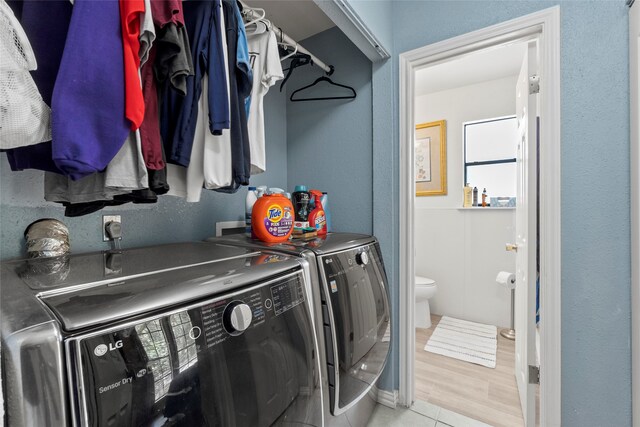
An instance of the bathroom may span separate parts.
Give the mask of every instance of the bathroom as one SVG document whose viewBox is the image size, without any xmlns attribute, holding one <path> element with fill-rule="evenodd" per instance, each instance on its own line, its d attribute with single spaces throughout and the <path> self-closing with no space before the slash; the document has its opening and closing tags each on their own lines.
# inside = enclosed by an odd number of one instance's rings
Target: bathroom
<svg viewBox="0 0 640 427">
<path fill-rule="evenodd" d="M 506 333 L 512 326 L 512 283 L 496 283 L 498 272 L 516 273 L 516 253 L 505 250 L 505 245 L 514 241 L 516 233 L 516 148 L 518 137 L 515 88 L 527 43 L 517 43 L 464 57 L 417 71 L 415 84 L 416 170 L 420 170 L 426 162 L 430 177 L 416 176 L 414 223 L 416 299 L 415 314 L 416 339 L 415 386 L 416 399 L 440 406 L 493 425 L 523 425 L 514 369 L 515 361 L 515 342 L 495 332 L 490 333 L 497 345 L 485 366 L 478 365 L 487 360 L 451 356 L 451 351 L 459 354 L 480 351 L 461 344 L 459 349 L 443 346 L 441 337 L 431 341 L 430 351 L 424 348 L 443 317 L 451 318 L 455 329 L 469 322 L 491 326 Z M 465 203 L 463 189 L 469 191 L 469 199 Z M 428 154 L 422 145 L 425 140 L 429 141 Z M 474 69 L 474 74 L 456 71 Z"/>
</svg>

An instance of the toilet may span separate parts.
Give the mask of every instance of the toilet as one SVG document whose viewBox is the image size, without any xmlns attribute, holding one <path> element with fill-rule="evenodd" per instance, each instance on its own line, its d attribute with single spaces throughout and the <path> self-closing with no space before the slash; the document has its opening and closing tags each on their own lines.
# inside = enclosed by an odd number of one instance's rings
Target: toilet
<svg viewBox="0 0 640 427">
<path fill-rule="evenodd" d="M 420 328 L 427 328 L 431 327 L 429 299 L 433 297 L 437 291 L 437 286 L 434 280 L 419 276 L 415 276 L 415 327 Z"/>
</svg>

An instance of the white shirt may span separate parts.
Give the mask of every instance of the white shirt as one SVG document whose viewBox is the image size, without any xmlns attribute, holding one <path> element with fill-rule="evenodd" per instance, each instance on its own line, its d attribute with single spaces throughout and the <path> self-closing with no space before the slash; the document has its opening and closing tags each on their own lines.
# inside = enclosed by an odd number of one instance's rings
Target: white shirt
<svg viewBox="0 0 640 427">
<path fill-rule="evenodd" d="M 256 34 L 247 34 L 248 45 L 253 75 L 253 82 L 248 119 L 248 132 L 250 144 L 251 168 L 251 176 L 266 171 L 265 137 L 264 124 L 264 106 L 263 99 L 271 86 L 284 77 L 280 61 L 275 33 L 272 30 Z"/>
</svg>

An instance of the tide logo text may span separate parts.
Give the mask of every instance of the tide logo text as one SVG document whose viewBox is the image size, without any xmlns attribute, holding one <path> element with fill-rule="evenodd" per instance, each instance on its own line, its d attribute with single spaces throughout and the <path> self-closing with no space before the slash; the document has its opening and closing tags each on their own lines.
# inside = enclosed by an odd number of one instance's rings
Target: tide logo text
<svg viewBox="0 0 640 427">
<path fill-rule="evenodd" d="M 283 217 L 283 212 L 282 208 L 278 205 L 270 205 L 268 209 L 268 220 L 272 222 L 272 223 L 276 223 L 280 221 Z"/>
</svg>

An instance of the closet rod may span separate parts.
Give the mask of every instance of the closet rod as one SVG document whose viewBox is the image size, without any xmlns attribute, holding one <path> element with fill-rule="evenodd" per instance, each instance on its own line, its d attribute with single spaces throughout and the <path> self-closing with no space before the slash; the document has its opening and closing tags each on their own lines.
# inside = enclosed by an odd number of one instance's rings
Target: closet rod
<svg viewBox="0 0 640 427">
<path fill-rule="evenodd" d="M 333 66 L 329 66 L 312 54 L 284 32 L 278 27 L 271 22 L 270 29 L 274 31 L 279 40 L 292 46 L 297 46 L 297 52 L 305 54 L 310 56 L 312 62 L 327 73 L 327 75 L 333 74 L 334 68 Z M 261 17 L 252 7 L 241 1 L 240 1 L 246 14 L 248 19 L 257 19 Z"/>
</svg>

